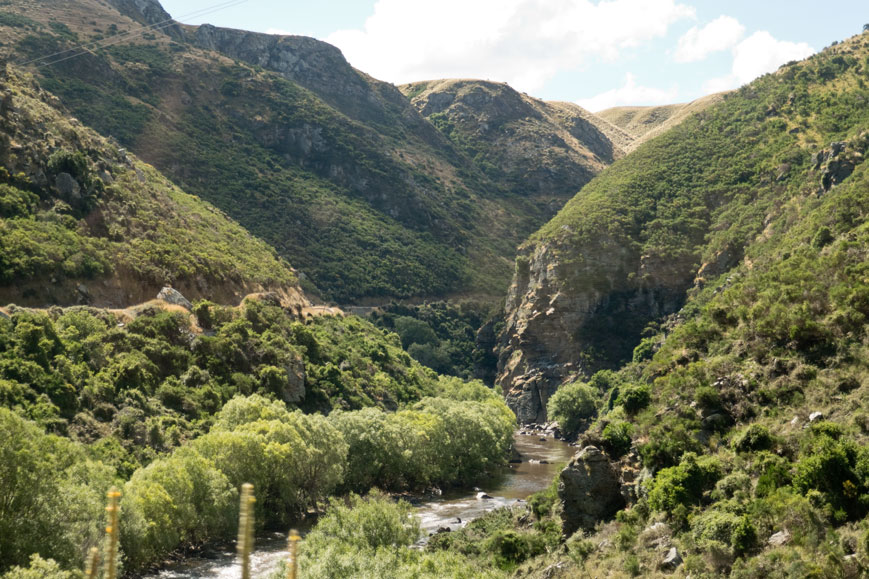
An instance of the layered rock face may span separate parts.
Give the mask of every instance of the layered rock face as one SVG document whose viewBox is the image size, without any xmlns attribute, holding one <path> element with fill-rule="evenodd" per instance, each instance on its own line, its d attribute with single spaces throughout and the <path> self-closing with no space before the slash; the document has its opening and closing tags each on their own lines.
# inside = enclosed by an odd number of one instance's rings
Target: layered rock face
<svg viewBox="0 0 869 579">
<path fill-rule="evenodd" d="M 547 422 L 546 404 L 562 382 L 579 377 L 587 377 L 600 369 L 612 366 L 630 357 L 644 327 L 650 320 L 677 311 L 684 301 L 684 292 L 692 284 L 696 270 L 690 260 L 667 260 L 651 255 L 640 255 L 623 239 L 600 237 L 594 243 L 581 246 L 543 242 L 521 248 L 506 304 L 506 324 L 500 347 L 497 382 L 521 424 Z"/>
</svg>

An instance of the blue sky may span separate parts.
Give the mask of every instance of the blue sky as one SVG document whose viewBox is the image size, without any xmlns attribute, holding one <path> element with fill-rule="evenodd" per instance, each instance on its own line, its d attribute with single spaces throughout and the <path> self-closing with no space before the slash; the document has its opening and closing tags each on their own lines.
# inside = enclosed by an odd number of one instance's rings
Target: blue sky
<svg viewBox="0 0 869 579">
<path fill-rule="evenodd" d="M 207 23 L 256 31 L 312 36 L 339 46 L 351 64 L 374 77 L 397 84 L 435 78 L 479 78 L 507 82 L 514 88 L 543 99 L 574 101 L 593 111 L 619 105 L 647 105 L 689 101 L 706 94 L 736 87 L 790 60 L 799 59 L 861 31 L 864 23 L 869 23 L 869 4 L 863 0 L 824 2 L 801 0 L 485 0 L 317 0 L 161 0 L 164 7 L 179 21 L 192 24 Z"/>
</svg>

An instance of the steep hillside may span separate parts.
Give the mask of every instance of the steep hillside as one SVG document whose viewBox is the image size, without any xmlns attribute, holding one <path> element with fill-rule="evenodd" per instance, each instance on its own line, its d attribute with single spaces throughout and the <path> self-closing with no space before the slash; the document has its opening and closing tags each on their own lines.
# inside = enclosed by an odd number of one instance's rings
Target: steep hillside
<svg viewBox="0 0 869 579">
<path fill-rule="evenodd" d="M 579 107 L 565 103 L 548 103 L 520 94 L 505 84 L 476 80 L 440 80 L 411 83 L 400 87 L 419 111 L 459 149 L 472 159 L 482 172 L 505 189 L 535 200 L 537 204 L 554 212 L 583 185 L 604 168 L 623 155 L 621 144 L 614 143 L 611 135 L 620 131 L 612 126 L 609 134 L 601 130 L 603 123 Z M 623 142 L 631 139 L 622 133 Z"/>
<path fill-rule="evenodd" d="M 285 299 L 304 304 L 293 270 L 275 252 L 210 205 L 181 191 L 153 168 L 69 118 L 56 97 L 41 90 L 32 78 L 14 68 L 0 70 L 0 218 L 0 302 L 24 305 L 67 305 L 86 302 L 106 306 L 124 306 L 152 299 L 164 285 L 173 285 L 192 298 L 207 298 L 235 304 L 247 293 L 266 290 L 283 292 Z"/>
<path fill-rule="evenodd" d="M 768 246 L 759 242 L 790 228 L 799 217 L 825 199 L 828 191 L 851 174 L 865 152 L 857 136 L 866 129 L 865 86 L 865 39 L 860 36 L 803 63 L 790 65 L 748 86 L 642 146 L 594 180 L 522 248 L 507 304 L 508 325 L 500 361 L 500 383 L 523 421 L 544 420 L 546 402 L 559 383 L 577 374 L 588 376 L 596 370 L 628 362 L 647 325 L 681 309 L 689 295 L 688 290 L 713 281 L 740 264 L 748 268 Z"/>
<path fill-rule="evenodd" d="M 626 151 L 632 150 L 644 142 L 662 133 L 683 121 L 690 116 L 718 103 L 723 99 L 724 92 L 702 97 L 689 103 L 684 103 L 660 106 L 634 107 L 616 107 L 595 113 L 596 116 L 621 129 L 633 137 L 633 142 L 625 146 Z"/>
<path fill-rule="evenodd" d="M 529 498 L 527 510 L 494 512 L 457 532 L 440 535 L 429 548 L 458 552 L 477 561 L 509 561 L 515 577 L 865 577 L 869 566 L 869 351 L 867 255 L 869 220 L 869 34 L 863 34 L 757 80 L 645 145 L 595 179 L 525 246 L 509 302 L 507 372 L 522 369 L 508 400 L 526 421 L 555 420 L 580 449 L 549 490 Z M 551 388 L 562 375 L 567 380 L 550 399 Z"/>
<path fill-rule="evenodd" d="M 156 0 L 101 2 L 94 0 L 43 0 L 35 12 L 25 0 L 12 0 L 0 7 L 0 25 L 17 62 L 29 62 L 45 87 L 55 93 L 82 122 L 119 141 L 189 191 L 215 204 L 286 257 L 326 296 L 341 301 L 471 293 L 498 295 L 507 286 L 516 245 L 549 217 L 555 208 L 541 207 L 518 186 L 508 190 L 491 179 L 417 112 L 398 90 L 352 69 L 336 48 L 310 38 L 273 36 L 211 27 L 170 26 L 141 33 L 142 22 L 158 23 L 165 15 Z M 44 57 L 86 42 L 96 42 L 90 51 L 70 59 Z M 587 170 L 585 179 L 604 165 L 599 161 Z M 118 37 L 113 35 L 134 29 L 140 33 Z"/>
</svg>

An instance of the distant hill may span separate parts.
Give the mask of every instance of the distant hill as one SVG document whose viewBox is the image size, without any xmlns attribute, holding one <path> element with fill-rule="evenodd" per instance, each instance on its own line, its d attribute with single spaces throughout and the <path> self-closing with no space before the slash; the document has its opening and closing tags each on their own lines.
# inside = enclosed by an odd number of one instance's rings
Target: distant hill
<svg viewBox="0 0 869 579">
<path fill-rule="evenodd" d="M 411 83 L 400 88 L 422 114 L 450 140 L 456 148 L 466 154 L 485 175 L 506 190 L 536 200 L 538 205 L 555 211 L 582 186 L 605 167 L 624 155 L 623 144 L 632 140 L 628 135 L 601 121 L 580 107 L 566 103 L 548 103 L 519 93 L 506 84 L 487 81 L 446 79 Z"/>
<path fill-rule="evenodd" d="M 682 122 L 691 115 L 699 112 L 723 100 L 724 93 L 715 93 L 698 99 L 689 103 L 676 104 L 659 106 L 633 107 L 616 107 L 597 112 L 596 116 L 620 128 L 633 137 L 633 141 L 625 146 L 626 151 L 632 150 L 644 142 L 666 131 Z"/>
</svg>

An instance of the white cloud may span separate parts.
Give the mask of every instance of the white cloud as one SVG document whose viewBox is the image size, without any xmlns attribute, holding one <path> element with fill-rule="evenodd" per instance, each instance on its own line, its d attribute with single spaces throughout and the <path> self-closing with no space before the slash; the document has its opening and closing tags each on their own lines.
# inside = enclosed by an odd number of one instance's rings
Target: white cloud
<svg viewBox="0 0 869 579">
<path fill-rule="evenodd" d="M 705 83 L 704 88 L 707 92 L 718 92 L 739 87 L 767 73 L 774 72 L 782 65 L 790 61 L 803 59 L 816 52 L 806 43 L 797 43 L 776 40 L 768 31 L 759 31 L 742 41 L 734 47 L 733 52 L 734 57 L 731 74 L 723 77 L 715 78 Z"/>
<path fill-rule="evenodd" d="M 521 90 L 533 92 L 561 71 L 578 69 L 595 57 L 613 62 L 626 50 L 643 46 L 654 39 L 664 37 L 674 22 L 695 17 L 694 9 L 675 0 L 604 0 L 595 3 L 589 0 L 442 0 L 437 3 L 419 0 L 379 0 L 363 29 L 338 31 L 328 36 L 326 41 L 338 46 L 354 66 L 378 78 L 396 83 L 438 78 L 471 77 L 504 81 Z"/>
<path fill-rule="evenodd" d="M 636 83 L 636 78 L 632 73 L 627 73 L 623 87 L 610 90 L 590 98 L 577 101 L 580 106 L 592 112 L 596 112 L 616 106 L 633 105 L 653 105 L 670 104 L 675 103 L 679 93 L 678 87 L 674 85 L 668 90 L 642 86 Z"/>
<path fill-rule="evenodd" d="M 737 19 L 723 15 L 701 28 L 693 27 L 679 39 L 674 59 L 678 62 L 694 62 L 701 61 L 711 54 L 732 48 L 741 40 L 745 32 L 745 28 Z"/>
<path fill-rule="evenodd" d="M 266 30 L 266 34 L 274 35 L 287 36 L 293 35 L 293 33 L 291 32 L 276 28 L 269 28 Z"/>
</svg>

